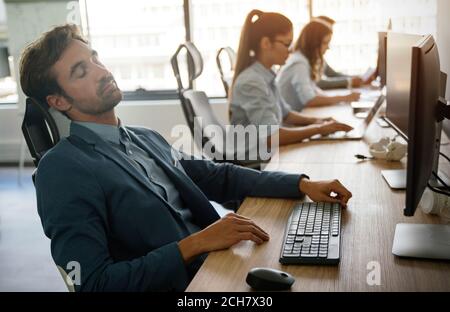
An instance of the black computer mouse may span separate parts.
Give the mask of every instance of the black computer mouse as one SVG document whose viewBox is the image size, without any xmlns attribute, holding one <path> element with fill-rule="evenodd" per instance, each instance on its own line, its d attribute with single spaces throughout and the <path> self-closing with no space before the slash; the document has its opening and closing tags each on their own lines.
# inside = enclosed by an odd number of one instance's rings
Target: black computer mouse
<svg viewBox="0 0 450 312">
<path fill-rule="evenodd" d="M 248 272 L 246 280 L 247 284 L 251 286 L 254 290 L 274 291 L 279 290 L 288 290 L 292 285 L 295 281 L 293 276 L 285 272 L 279 270 L 268 268 L 253 268 Z"/>
</svg>

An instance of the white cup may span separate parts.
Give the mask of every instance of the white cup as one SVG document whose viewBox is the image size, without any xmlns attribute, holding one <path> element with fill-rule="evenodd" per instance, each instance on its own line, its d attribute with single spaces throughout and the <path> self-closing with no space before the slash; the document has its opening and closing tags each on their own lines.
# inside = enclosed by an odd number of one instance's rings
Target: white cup
<svg viewBox="0 0 450 312">
<path fill-rule="evenodd" d="M 427 214 L 439 215 L 443 221 L 450 224 L 450 197 L 443 194 L 440 194 L 432 191 L 427 187 L 425 190 L 423 195 L 419 204 L 423 212 Z"/>
</svg>

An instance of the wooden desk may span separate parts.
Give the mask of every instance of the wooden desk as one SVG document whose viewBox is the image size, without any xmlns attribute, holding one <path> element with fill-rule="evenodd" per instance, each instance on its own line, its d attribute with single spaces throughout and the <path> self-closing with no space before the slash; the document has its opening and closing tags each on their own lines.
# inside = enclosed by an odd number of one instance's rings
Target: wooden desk
<svg viewBox="0 0 450 312">
<path fill-rule="evenodd" d="M 372 142 L 385 135 L 393 136 L 394 132 L 390 129 L 382 129 L 373 121 L 364 141 L 320 142 L 310 142 L 281 148 L 278 163 L 271 162 L 265 170 L 281 170 L 293 173 L 306 173 L 314 180 L 337 178 L 352 191 L 353 195 L 348 207 L 342 214 L 342 223 L 341 260 L 339 266 L 283 265 L 278 262 L 286 223 L 290 212 L 295 201 L 289 200 L 258 198 L 247 198 L 239 209 L 239 213 L 252 219 L 270 234 L 270 241 L 260 246 L 248 241 L 240 243 L 227 250 L 210 253 L 202 267 L 188 287 L 187 291 L 251 291 L 245 280 L 248 271 L 254 267 L 270 267 L 288 272 L 297 278 L 291 291 L 450 291 L 450 261 L 415 260 L 398 258 L 391 253 L 396 223 L 440 223 L 440 218 L 424 215 L 419 208 L 414 217 L 403 217 L 405 191 L 391 191 L 379 172 L 385 169 L 399 169 L 407 167 L 405 161 L 395 163 L 383 161 L 357 161 L 353 155 L 357 153 L 368 154 L 368 142 Z M 381 280 L 380 285 L 370 286 L 367 282 L 368 275 L 373 269 L 373 262 L 379 264 Z M 350 107 L 338 106 L 332 109 L 332 114 L 338 119 L 345 115 L 348 120 L 351 115 Z M 325 115 L 325 109 L 318 109 L 307 113 L 318 115 Z"/>
</svg>

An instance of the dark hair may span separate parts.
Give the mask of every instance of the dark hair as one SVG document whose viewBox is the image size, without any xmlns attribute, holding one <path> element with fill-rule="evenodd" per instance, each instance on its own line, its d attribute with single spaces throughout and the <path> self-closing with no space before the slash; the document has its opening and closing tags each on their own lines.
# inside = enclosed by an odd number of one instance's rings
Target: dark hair
<svg viewBox="0 0 450 312">
<path fill-rule="evenodd" d="M 78 27 L 72 24 L 65 25 L 56 27 L 45 33 L 38 39 L 27 46 L 23 51 L 20 63 L 20 82 L 23 92 L 29 97 L 31 97 L 43 103 L 47 104 L 46 98 L 48 95 L 55 94 L 66 95 L 57 82 L 54 74 L 51 69 L 52 67 L 59 59 L 72 40 L 78 40 L 88 44 L 87 40 L 83 38 Z"/>
<path fill-rule="evenodd" d="M 243 27 L 241 33 L 236 63 L 232 85 L 233 85 L 240 73 L 248 67 L 254 62 L 254 59 L 258 53 L 260 41 L 263 37 L 267 37 L 272 40 L 277 36 L 275 35 L 286 34 L 293 29 L 292 23 L 288 18 L 281 14 L 272 12 L 263 12 L 259 10 L 253 10 L 248 14 Z M 253 55 L 249 54 L 253 51 Z M 255 16 L 258 19 L 254 20 Z"/>
<path fill-rule="evenodd" d="M 317 21 L 313 20 L 306 25 L 301 32 L 301 33 L 295 44 L 294 49 L 295 51 L 299 51 L 307 58 L 309 63 L 311 67 L 311 78 L 314 80 L 318 80 L 320 77 L 322 72 L 324 60 L 320 50 L 322 45 L 323 39 L 328 35 L 332 34 L 332 29 L 328 26 L 322 21 Z"/>
</svg>

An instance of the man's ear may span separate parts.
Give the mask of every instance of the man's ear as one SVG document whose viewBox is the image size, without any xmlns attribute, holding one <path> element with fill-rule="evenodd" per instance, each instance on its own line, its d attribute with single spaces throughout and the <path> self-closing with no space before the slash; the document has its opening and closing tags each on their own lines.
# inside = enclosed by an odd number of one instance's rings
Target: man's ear
<svg viewBox="0 0 450 312">
<path fill-rule="evenodd" d="M 72 106 L 69 102 L 64 96 L 54 94 L 52 95 L 48 95 L 46 98 L 48 105 L 59 111 L 64 112 L 69 111 L 72 107 Z"/>
</svg>

